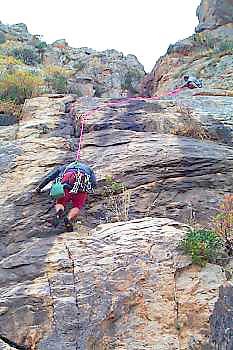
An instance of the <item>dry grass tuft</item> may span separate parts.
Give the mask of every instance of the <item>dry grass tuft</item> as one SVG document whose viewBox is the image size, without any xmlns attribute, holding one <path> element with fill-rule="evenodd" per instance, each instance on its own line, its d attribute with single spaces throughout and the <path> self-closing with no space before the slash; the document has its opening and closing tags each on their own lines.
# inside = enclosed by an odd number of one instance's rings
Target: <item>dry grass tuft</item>
<svg viewBox="0 0 233 350">
<path fill-rule="evenodd" d="M 177 135 L 181 136 L 190 137 L 197 139 L 204 140 L 209 140 L 213 139 L 206 129 L 197 121 L 194 118 L 193 110 L 189 107 L 182 104 L 177 104 L 176 108 L 176 112 L 180 113 L 183 118 L 183 124 L 181 124 L 174 128 L 171 132 L 173 135 Z"/>
</svg>

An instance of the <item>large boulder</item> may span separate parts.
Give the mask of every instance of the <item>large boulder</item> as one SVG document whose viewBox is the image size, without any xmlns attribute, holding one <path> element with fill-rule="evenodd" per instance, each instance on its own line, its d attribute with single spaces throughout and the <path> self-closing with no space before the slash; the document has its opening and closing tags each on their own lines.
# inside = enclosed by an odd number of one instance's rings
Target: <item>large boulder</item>
<svg viewBox="0 0 233 350">
<path fill-rule="evenodd" d="M 95 199 L 91 200 L 87 222 L 92 224 L 98 220 L 104 221 L 108 219 L 109 202 L 104 195 L 106 191 L 106 178 L 110 177 L 126 186 L 131 192 L 128 214 L 130 218 L 141 217 L 147 213 L 155 216 L 162 215 L 189 223 L 194 214 L 197 221 L 207 224 L 210 218 L 217 213 L 217 208 L 225 193 L 231 192 L 233 180 L 232 174 L 233 160 L 232 144 L 233 128 L 232 120 L 228 116 L 232 114 L 232 97 L 198 96 L 193 97 L 180 94 L 180 98 L 155 101 L 134 101 L 103 108 L 89 117 L 86 122 L 86 131 L 82 153 L 84 159 L 95 165 L 99 180 L 99 184 Z M 78 113 L 85 111 L 87 107 L 87 99 L 75 103 Z M 100 103 L 96 100 L 88 100 L 89 108 Z"/>
<path fill-rule="evenodd" d="M 233 22 L 233 5 L 232 0 L 202 0 L 200 5 L 197 10 L 197 15 L 199 20 L 199 24 L 197 28 L 196 29 L 197 33 L 207 29 L 210 30 L 214 29 L 222 25 Z"/>
<path fill-rule="evenodd" d="M 14 342 L 18 349 L 58 350 L 127 349 L 132 350 L 158 348 L 162 350 L 186 350 L 189 344 L 206 344 L 209 333 L 208 320 L 218 293 L 218 287 L 226 280 L 220 266 L 208 264 L 204 269 L 191 265 L 189 260 L 177 250 L 177 244 L 187 228 L 172 220 L 146 218 L 128 222 L 104 225 L 89 233 L 88 238 L 77 233 L 39 238 L 35 232 L 33 238 L 20 241 L 14 250 L 8 250 L 8 255 L 0 262 L 0 270 L 2 285 L 0 289 L 1 335 L 7 344 Z"/>
</svg>

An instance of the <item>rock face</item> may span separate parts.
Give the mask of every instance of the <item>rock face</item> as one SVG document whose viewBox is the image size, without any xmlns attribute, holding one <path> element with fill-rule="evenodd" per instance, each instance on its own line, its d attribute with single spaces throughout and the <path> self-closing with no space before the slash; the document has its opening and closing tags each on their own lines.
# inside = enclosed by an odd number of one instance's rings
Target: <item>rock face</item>
<svg viewBox="0 0 233 350">
<path fill-rule="evenodd" d="M 152 101 L 129 101 L 113 108 L 105 107 L 88 118 L 86 123 L 84 141 L 82 152 L 82 159 L 94 167 L 99 181 L 95 196 L 90 197 L 88 210 L 83 212 L 83 223 L 91 228 L 99 223 L 117 219 L 138 218 L 148 215 L 157 216 L 165 216 L 184 222 L 191 222 L 195 217 L 197 221 L 207 224 L 212 216 L 216 214 L 216 209 L 225 194 L 232 191 L 233 152 L 232 147 L 232 97 L 198 96 L 186 96 L 187 92 L 175 99 Z M 46 233 L 51 229 L 48 220 L 52 212 L 48 209 L 53 205 L 48 196 L 48 191 L 44 191 L 40 197 L 32 197 L 30 190 L 52 167 L 74 159 L 79 138 L 76 129 L 76 122 L 65 110 L 65 103 L 72 102 L 72 97 L 40 97 L 27 101 L 24 108 L 24 117 L 18 126 L 13 125 L 1 127 L 0 134 L 2 138 L 1 149 L 1 183 L 2 189 L 1 204 L 5 203 L 0 224 L 1 230 L 10 242 L 16 231 L 24 234 L 27 226 L 27 235 L 32 236 L 35 230 Z M 124 216 L 125 205 L 120 204 L 119 213 L 116 213 L 106 193 L 106 183 L 105 179 L 110 176 L 130 189 L 130 198 L 127 208 L 127 217 Z M 80 98 L 74 104 L 78 117 L 83 111 L 105 104 L 103 99 Z M 16 228 L 9 232 L 9 224 Z M 32 204 L 34 209 L 31 213 Z"/>
<path fill-rule="evenodd" d="M 200 5 L 197 10 L 197 15 L 199 20 L 199 24 L 197 28 L 196 29 L 197 33 L 207 29 L 211 30 L 216 28 L 219 26 L 227 24 L 233 22 L 233 5 L 232 0 L 202 0 Z"/>
<path fill-rule="evenodd" d="M 75 233 L 56 236 L 39 238 L 36 234 L 8 256 L 1 261 L 0 268 L 2 282 L 0 304 L 1 320 L 0 318 L 1 335 L 21 346 L 30 349 L 50 350 L 55 348 L 59 350 L 118 349 L 127 349 L 132 350 L 158 348 L 162 350 L 186 349 L 189 343 L 202 344 L 206 343 L 209 332 L 208 320 L 219 286 L 226 279 L 219 266 L 208 264 L 205 269 L 190 266 L 190 261 L 177 251 L 176 244 L 183 234 L 185 227 L 172 220 L 146 218 L 126 223 L 109 224 L 98 228 L 87 237 L 81 237 Z M 191 293 L 195 288 L 195 294 Z"/>
<path fill-rule="evenodd" d="M 225 275 L 220 266 L 208 264 L 204 269 L 191 265 L 189 259 L 181 254 L 177 248 L 178 241 L 182 238 L 187 226 L 170 219 L 163 219 L 164 215 L 187 221 L 195 214 L 198 220 L 205 222 L 224 193 L 231 191 L 233 161 L 231 120 L 227 118 L 232 110 L 231 97 L 218 97 L 216 107 L 216 97 L 198 96 L 180 96 L 179 100 L 173 98 L 157 101 L 127 101 L 118 106 L 102 108 L 87 120 L 82 159 L 88 162 L 96 172 L 98 180 L 98 189 L 96 195 L 90 198 L 89 207 L 83 210 L 81 217 L 82 223 L 77 232 L 66 234 L 61 227 L 54 229 L 49 220 L 53 214 L 52 203 L 46 190 L 40 195 L 35 195 L 30 191 L 52 167 L 74 159 L 78 138 L 78 117 L 81 112 L 105 103 L 105 99 L 81 98 L 75 101 L 71 96 L 56 95 L 36 98 L 27 101 L 24 107 L 24 116 L 18 125 L 2 126 L 0 132 L 1 142 L 0 165 L 1 169 L 0 218 L 1 243 L 0 248 L 1 261 L 0 266 L 1 285 L 0 290 L 0 349 L 77 350 L 125 349 L 130 350 L 146 349 L 175 350 L 198 349 L 205 345 L 207 349 L 210 332 L 208 321 L 218 295 L 218 289 L 225 281 Z M 88 227 L 114 219 L 106 194 L 104 177 L 110 176 L 125 183 L 132 192 L 130 204 L 119 208 L 125 212 L 129 209 L 129 217 L 139 218 L 132 221 L 101 225 L 91 232 Z M 216 141 L 196 139 L 173 134 L 175 127 L 187 125 L 187 114 L 212 137 L 218 133 L 220 125 L 226 138 Z M 70 103 L 74 103 L 77 112 L 76 117 L 68 112 Z M 225 105 L 225 116 L 222 112 L 221 103 Z"/>
<path fill-rule="evenodd" d="M 231 191 L 233 159 L 232 146 L 232 114 L 232 97 L 217 97 L 205 96 L 187 97 L 180 95 L 179 99 L 150 102 L 144 102 L 136 101 L 124 104 L 120 107 L 107 108 L 94 114 L 86 121 L 86 134 L 84 139 L 83 158 L 95 165 L 100 182 L 97 194 L 98 201 L 94 200 L 89 211 L 95 213 L 95 219 L 106 220 L 107 211 L 103 209 L 109 207 L 103 195 L 106 184 L 103 179 L 110 175 L 114 180 L 122 182 L 131 190 L 131 199 L 129 209 L 129 218 L 140 217 L 148 213 L 154 216 L 161 215 L 187 222 L 192 221 L 193 215 L 200 222 L 207 224 L 210 217 L 216 213 L 216 207 L 225 193 Z M 77 102 L 77 111 L 84 111 L 86 107 Z M 228 117 L 222 114 L 224 104 L 225 111 Z M 194 130 L 200 132 L 195 135 L 191 135 Z M 93 218 L 89 217 L 87 222 L 93 222 Z M 189 129 L 191 134 L 186 133 Z"/>
<path fill-rule="evenodd" d="M 76 71 L 69 82 L 71 91 L 79 90 L 79 94 L 101 96 L 105 98 L 81 97 L 70 95 L 46 95 L 28 100 L 24 104 L 22 120 L 18 123 L 14 118 L 6 122 L 7 116 L 0 119 L 0 236 L 0 350 L 143 350 L 232 350 L 232 332 L 228 330 L 232 320 L 232 286 L 226 280 L 224 269 L 216 264 L 208 264 L 203 268 L 194 265 L 178 248 L 178 243 L 188 228 L 187 224 L 197 221 L 207 226 L 225 194 L 232 192 L 233 176 L 233 131 L 232 52 L 229 47 L 222 50 L 221 42 L 229 43 L 232 37 L 232 23 L 215 21 L 215 29 L 202 30 L 219 12 L 213 10 L 210 21 L 202 13 L 205 4 L 208 13 L 211 3 L 206 1 L 199 9 L 200 26 L 199 33 L 170 47 L 166 56 L 160 59 L 152 73 L 144 80 L 143 93 L 149 94 L 162 93 L 180 84 L 180 74 L 192 72 L 205 80 L 205 88 L 193 91 L 184 90 L 176 97 L 164 97 L 159 100 L 138 100 L 110 101 L 105 97 L 126 94 L 126 90 L 135 93 L 143 70 L 134 56 L 125 57 L 112 49 L 99 53 L 87 48 L 73 49 L 61 38 L 43 52 L 43 61 L 53 65 L 62 64 Z M 56 166 L 74 160 L 79 139 L 80 118 L 83 113 L 97 107 L 101 107 L 87 117 L 81 159 L 92 167 L 96 173 L 98 182 L 97 190 L 81 213 L 82 224 L 75 228 L 75 233 L 64 233 L 64 228 L 59 226 L 55 229 L 51 224 L 51 218 L 54 214 L 53 203 L 48 194 L 48 187 L 38 196 L 31 191 L 46 173 Z M 33 46 L 38 40 L 29 34 L 25 26 L 20 24 L 10 30 L 0 22 L 0 31 L 5 35 L 16 35 L 21 43 Z M 127 188 L 120 195 L 118 186 Z M 215 45 L 220 37 L 220 46 Z"/>
<path fill-rule="evenodd" d="M 231 350 L 233 347 L 233 333 L 232 329 L 233 307 L 233 288 L 232 283 L 229 282 L 220 288 L 219 298 L 215 305 L 213 313 L 210 320 L 211 334 L 210 343 L 211 341 L 211 349 L 216 350 Z"/>
<path fill-rule="evenodd" d="M 141 87 L 141 93 L 147 95 L 154 95 L 163 93 L 183 84 L 183 75 L 188 74 L 193 75 L 203 79 L 205 88 L 227 89 L 233 90 L 233 77 L 231 68 L 233 61 L 233 4 L 231 0 L 221 1 L 223 0 L 203 0 L 197 11 L 197 14 L 200 22 L 195 33 L 190 37 L 169 46 L 167 53 L 158 60 L 151 73 L 146 76 L 142 82 Z"/>
<path fill-rule="evenodd" d="M 139 62 L 135 56 L 130 54 L 126 56 L 115 50 L 107 50 L 100 52 L 94 50 L 86 47 L 80 48 L 73 48 L 69 46 L 65 39 L 56 40 L 52 45 L 48 45 L 37 35 L 30 35 L 25 24 L 7 25 L 0 23 L 0 53 L 5 57 L 17 55 L 17 58 L 23 58 L 24 64 L 14 66 L 14 69 L 26 71 L 35 73 L 45 80 L 45 87 L 49 93 L 54 93 L 59 92 L 76 94 L 80 96 L 115 97 L 119 97 L 126 94 L 133 95 L 139 93 L 140 81 L 145 75 L 144 67 Z M 53 70 L 54 66 L 67 71 L 65 79 L 68 83 L 61 87 L 61 83 L 51 87 L 46 85 L 46 79 L 52 79 L 47 73 L 47 69 Z M 9 67 L 9 62 L 4 65 L 1 61 L 1 70 L 13 69 L 12 65 Z M 53 79 L 59 79 L 54 74 Z"/>
<path fill-rule="evenodd" d="M 12 242 L 17 241 L 17 233 L 20 226 L 20 234 L 32 237 L 35 232 L 50 232 L 47 221 L 49 207 L 53 204 L 46 195 L 40 198 L 34 197 L 30 191 L 35 183 L 52 167 L 67 159 L 74 138 L 76 134 L 74 121 L 65 113 L 65 103 L 73 100 L 69 97 L 58 97 L 55 98 L 43 97 L 36 98 L 26 102 L 24 109 L 24 117 L 19 125 L 8 127 L 1 127 L 0 133 L 1 141 L 0 162 L 1 186 L 0 203 L 4 209 L 1 212 L 1 225 L 0 230 L 2 234 L 6 239 L 5 243 L 1 242 L 0 250 L 2 254 L 6 254 L 5 247 Z M 27 228 L 25 231 L 25 224 Z"/>
</svg>

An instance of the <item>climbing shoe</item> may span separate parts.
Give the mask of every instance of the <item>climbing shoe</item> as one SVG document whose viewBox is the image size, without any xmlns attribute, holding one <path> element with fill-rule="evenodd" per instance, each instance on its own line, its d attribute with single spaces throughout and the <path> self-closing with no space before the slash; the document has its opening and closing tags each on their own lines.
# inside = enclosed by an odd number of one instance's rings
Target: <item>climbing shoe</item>
<svg viewBox="0 0 233 350">
<path fill-rule="evenodd" d="M 69 219 L 69 218 L 65 216 L 64 219 L 65 229 L 66 227 L 67 232 L 73 232 L 73 227 L 72 223 Z"/>
<path fill-rule="evenodd" d="M 64 211 L 62 209 L 58 209 L 60 210 L 58 211 L 53 219 L 53 226 L 56 227 L 58 226 L 60 222 L 64 219 Z"/>
</svg>

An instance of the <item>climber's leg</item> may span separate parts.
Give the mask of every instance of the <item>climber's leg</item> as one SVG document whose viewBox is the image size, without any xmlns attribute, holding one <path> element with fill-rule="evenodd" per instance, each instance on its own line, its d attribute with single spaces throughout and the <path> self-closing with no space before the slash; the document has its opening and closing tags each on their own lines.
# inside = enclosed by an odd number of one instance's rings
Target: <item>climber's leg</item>
<svg viewBox="0 0 233 350">
<path fill-rule="evenodd" d="M 73 223 L 76 219 L 80 211 L 80 209 L 76 207 L 73 208 L 69 211 L 68 216 L 64 218 L 64 221 L 66 229 L 68 232 L 72 232 L 73 230 Z"/>
<path fill-rule="evenodd" d="M 73 208 L 69 211 L 68 218 L 70 221 L 75 221 L 77 218 L 79 214 L 80 210 L 78 207 L 75 207 Z"/>
<path fill-rule="evenodd" d="M 56 212 L 56 213 L 53 219 L 53 226 L 55 227 L 59 225 L 57 224 L 59 224 L 62 219 L 63 221 L 64 215 L 64 206 L 60 204 L 56 204 L 55 208 Z"/>
<path fill-rule="evenodd" d="M 67 189 L 65 189 L 65 193 L 64 197 L 58 199 L 56 203 L 55 208 L 56 214 L 53 220 L 53 225 L 56 227 L 64 218 L 64 211 L 66 206 L 70 199 L 70 197 L 69 193 Z"/>
<path fill-rule="evenodd" d="M 63 204 L 56 203 L 55 208 L 57 214 L 59 211 L 64 211 L 65 209 Z"/>
<path fill-rule="evenodd" d="M 84 205 L 87 199 L 88 195 L 86 192 L 80 192 L 76 194 L 75 193 L 71 194 L 71 199 L 73 206 L 73 207 L 69 212 L 67 218 L 64 219 L 65 225 L 68 231 L 73 231 L 73 227 L 72 222 L 74 222 L 77 218 L 80 212 L 80 210 Z"/>
</svg>

